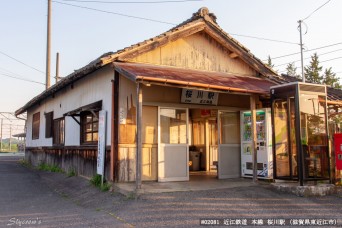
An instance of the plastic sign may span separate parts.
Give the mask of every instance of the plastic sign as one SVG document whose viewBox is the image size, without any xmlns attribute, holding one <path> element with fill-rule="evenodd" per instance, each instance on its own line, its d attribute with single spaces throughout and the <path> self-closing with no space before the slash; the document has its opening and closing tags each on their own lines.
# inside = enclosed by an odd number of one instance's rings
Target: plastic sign
<svg viewBox="0 0 342 228">
<path fill-rule="evenodd" d="M 106 111 L 102 110 L 99 113 L 98 140 L 98 147 L 97 166 L 97 174 L 102 175 L 103 177 L 104 173 L 105 155 L 106 139 Z"/>
</svg>

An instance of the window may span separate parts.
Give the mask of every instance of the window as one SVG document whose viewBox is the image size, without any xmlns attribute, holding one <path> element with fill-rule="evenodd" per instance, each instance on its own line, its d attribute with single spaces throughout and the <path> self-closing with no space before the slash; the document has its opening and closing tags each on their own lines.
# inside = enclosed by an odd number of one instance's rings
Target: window
<svg viewBox="0 0 342 228">
<path fill-rule="evenodd" d="M 32 137 L 33 141 L 35 139 L 39 139 L 39 135 L 40 121 L 40 112 L 33 114 L 32 127 Z"/>
<path fill-rule="evenodd" d="M 53 133 L 53 112 L 50 112 L 45 114 L 46 123 L 45 128 L 45 137 L 47 138 L 51 138 Z"/>
<path fill-rule="evenodd" d="M 59 118 L 61 119 L 57 119 L 53 120 L 53 144 L 56 145 L 64 145 L 65 133 L 65 122 L 64 118 Z"/>
<path fill-rule="evenodd" d="M 98 139 L 98 120 L 99 112 L 92 112 L 86 111 L 88 112 L 82 112 L 81 115 L 81 142 L 84 144 L 92 144 L 97 143 Z M 95 117 L 94 115 L 95 113 Z"/>
</svg>

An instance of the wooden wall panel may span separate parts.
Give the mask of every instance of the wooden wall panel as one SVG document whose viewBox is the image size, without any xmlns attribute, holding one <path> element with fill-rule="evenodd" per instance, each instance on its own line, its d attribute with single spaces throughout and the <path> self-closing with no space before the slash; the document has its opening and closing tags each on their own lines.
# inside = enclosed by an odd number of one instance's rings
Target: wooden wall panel
<svg viewBox="0 0 342 228">
<path fill-rule="evenodd" d="M 239 58 L 233 58 L 229 57 L 230 51 L 225 48 L 204 32 L 199 32 L 188 37 L 182 38 L 163 46 L 129 60 L 133 62 L 148 63 L 159 65 L 174 66 L 178 67 L 202 70 L 223 72 L 228 73 L 233 73 L 251 75 L 256 75 L 256 72 L 249 66 Z"/>
</svg>

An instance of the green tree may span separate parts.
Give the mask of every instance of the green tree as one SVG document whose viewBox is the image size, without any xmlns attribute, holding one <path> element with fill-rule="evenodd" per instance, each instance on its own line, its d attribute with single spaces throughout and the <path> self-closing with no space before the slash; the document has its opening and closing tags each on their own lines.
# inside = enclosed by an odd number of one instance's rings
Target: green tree
<svg viewBox="0 0 342 228">
<path fill-rule="evenodd" d="M 329 67 L 331 68 L 325 69 L 323 76 L 323 83 L 330 86 L 334 88 L 341 88 L 341 85 L 339 84 L 339 80 L 340 79 L 336 78 L 336 73 L 332 72 L 332 67 Z"/>
<path fill-rule="evenodd" d="M 267 65 L 272 68 L 274 67 L 274 64 L 272 64 L 272 60 L 269 54 L 268 56 Z"/>
<path fill-rule="evenodd" d="M 312 83 L 316 83 L 318 84 L 322 83 L 323 78 L 324 77 L 320 74 L 322 70 L 322 66 L 319 65 L 319 62 L 317 53 L 315 53 L 311 56 L 311 60 L 309 65 L 304 68 L 304 75 L 307 81 Z"/>
<path fill-rule="evenodd" d="M 297 67 L 295 67 L 295 63 L 293 62 L 291 63 L 289 63 L 286 68 L 287 75 L 298 78 L 299 80 L 300 78 L 300 76 L 296 73 L 297 69 Z"/>
</svg>

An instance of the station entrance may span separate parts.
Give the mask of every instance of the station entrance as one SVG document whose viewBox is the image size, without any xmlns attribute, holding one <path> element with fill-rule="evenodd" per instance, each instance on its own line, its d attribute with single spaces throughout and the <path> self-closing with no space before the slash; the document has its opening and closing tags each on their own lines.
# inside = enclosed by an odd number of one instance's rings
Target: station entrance
<svg viewBox="0 0 342 228">
<path fill-rule="evenodd" d="M 159 107 L 159 116 L 158 120 L 159 124 L 158 181 L 189 181 L 190 177 L 198 179 L 219 178 L 217 179 L 236 178 L 240 177 L 241 162 L 240 147 L 240 113 L 236 111 L 223 111 L 216 109 L 199 109 Z"/>
</svg>

